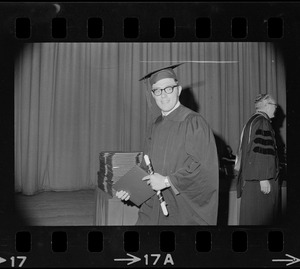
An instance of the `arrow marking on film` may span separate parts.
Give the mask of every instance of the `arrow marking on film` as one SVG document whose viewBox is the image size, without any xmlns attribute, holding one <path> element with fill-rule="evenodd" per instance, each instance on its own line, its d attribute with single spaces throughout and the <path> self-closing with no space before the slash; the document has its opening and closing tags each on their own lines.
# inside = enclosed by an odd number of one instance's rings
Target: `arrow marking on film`
<svg viewBox="0 0 300 269">
<path fill-rule="evenodd" d="M 0 258 L 0 264 L 6 262 L 6 259 L 5 259 L 1 257 Z"/>
<path fill-rule="evenodd" d="M 284 254 L 288 257 L 292 259 L 272 259 L 273 262 L 289 262 L 289 263 L 285 265 L 287 266 L 300 262 L 300 259 L 288 254 Z"/>
<path fill-rule="evenodd" d="M 140 258 L 135 256 L 128 253 L 126 254 L 132 258 L 124 258 L 114 259 L 114 261 L 130 261 L 130 262 L 126 264 L 129 265 L 137 262 L 141 260 Z"/>
</svg>

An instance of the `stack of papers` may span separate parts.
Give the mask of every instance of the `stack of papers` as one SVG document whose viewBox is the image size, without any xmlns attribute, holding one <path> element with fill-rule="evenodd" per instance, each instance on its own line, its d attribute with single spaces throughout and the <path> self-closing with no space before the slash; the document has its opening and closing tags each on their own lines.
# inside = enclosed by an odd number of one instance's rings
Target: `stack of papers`
<svg viewBox="0 0 300 269">
<path fill-rule="evenodd" d="M 98 173 L 98 187 L 108 194 L 112 197 L 116 194 L 113 188 L 113 184 L 115 183 L 130 170 L 136 165 L 140 165 L 142 161 L 143 156 L 143 152 L 120 152 L 110 151 L 108 152 L 101 152 L 99 156 L 100 165 L 100 169 Z"/>
</svg>

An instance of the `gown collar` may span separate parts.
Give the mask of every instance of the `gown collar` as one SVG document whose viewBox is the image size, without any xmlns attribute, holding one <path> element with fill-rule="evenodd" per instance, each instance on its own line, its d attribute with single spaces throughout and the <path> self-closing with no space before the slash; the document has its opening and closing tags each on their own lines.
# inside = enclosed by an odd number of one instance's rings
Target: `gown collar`
<svg viewBox="0 0 300 269">
<path fill-rule="evenodd" d="M 258 111 L 254 114 L 260 114 L 266 118 L 267 120 L 271 122 L 271 120 L 267 114 L 265 112 L 261 111 Z"/>
</svg>

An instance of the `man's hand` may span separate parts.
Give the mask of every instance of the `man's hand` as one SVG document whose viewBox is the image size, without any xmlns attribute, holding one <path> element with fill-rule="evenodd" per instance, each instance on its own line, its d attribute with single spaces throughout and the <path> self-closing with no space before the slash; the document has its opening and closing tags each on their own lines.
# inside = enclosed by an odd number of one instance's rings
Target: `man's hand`
<svg viewBox="0 0 300 269">
<path fill-rule="evenodd" d="M 153 190 L 158 191 L 166 188 L 165 181 L 165 176 L 163 176 L 157 173 L 152 174 L 154 175 L 148 175 L 142 178 L 142 180 L 148 180 L 147 184 L 150 185 Z"/>
<path fill-rule="evenodd" d="M 269 181 L 267 180 L 262 180 L 264 181 L 260 181 L 261 193 L 262 191 L 265 195 L 266 194 L 270 193 L 271 189 L 271 186 Z"/>
<path fill-rule="evenodd" d="M 120 199 L 124 201 L 128 201 L 130 199 L 130 195 L 125 191 L 121 190 L 122 191 L 117 191 L 116 194 L 116 196 Z"/>
</svg>

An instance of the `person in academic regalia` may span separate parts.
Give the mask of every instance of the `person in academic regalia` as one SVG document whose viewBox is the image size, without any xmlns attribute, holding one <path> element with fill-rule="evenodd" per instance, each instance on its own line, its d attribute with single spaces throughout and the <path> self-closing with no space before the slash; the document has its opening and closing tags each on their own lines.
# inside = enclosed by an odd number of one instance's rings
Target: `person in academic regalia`
<svg viewBox="0 0 300 269">
<path fill-rule="evenodd" d="M 274 117 L 277 105 L 274 99 L 268 94 L 261 94 L 256 97 L 255 103 L 256 113 L 252 115 L 244 127 L 241 136 L 241 140 L 236 165 L 236 170 L 238 171 L 237 190 L 237 198 L 241 197 L 240 214 L 239 225 L 270 225 L 276 223 L 279 211 L 279 187 L 278 172 L 279 174 L 277 151 L 274 131 L 271 124 L 271 119 Z"/>
<path fill-rule="evenodd" d="M 156 194 L 141 205 L 136 225 L 217 225 L 218 198 L 218 188 L 219 184 L 218 173 L 218 159 L 216 146 L 214 136 L 212 131 L 208 124 L 200 114 L 193 111 L 184 106 L 179 102 L 179 98 L 182 88 L 179 84 L 175 73 L 173 69 L 179 65 L 168 67 L 151 73 L 141 79 L 149 78 L 151 86 L 151 94 L 161 111 L 161 115 L 154 121 L 146 138 L 144 154 L 147 154 L 152 162 L 155 173 L 143 178 L 151 186 L 153 190 L 161 192 L 167 205 L 168 216 L 164 215 L 161 209 L 159 200 Z M 130 197 L 127 192 L 121 191 L 115 195 L 123 200 L 128 200 Z"/>
</svg>

